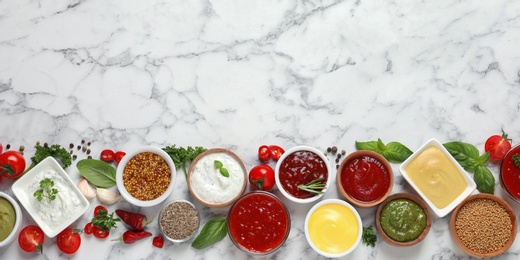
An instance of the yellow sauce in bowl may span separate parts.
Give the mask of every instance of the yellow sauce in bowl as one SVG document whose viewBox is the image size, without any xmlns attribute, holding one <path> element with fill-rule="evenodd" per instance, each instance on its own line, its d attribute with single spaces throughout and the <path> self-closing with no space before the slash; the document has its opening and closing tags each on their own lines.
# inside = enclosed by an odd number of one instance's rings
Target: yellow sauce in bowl
<svg viewBox="0 0 520 260">
<path fill-rule="evenodd" d="M 315 246 L 322 251 L 331 254 L 339 254 L 345 252 L 355 245 L 357 239 L 359 234 L 359 223 L 353 211 L 346 206 L 340 204 L 332 203 L 330 204 L 324 204 L 318 207 L 311 215 L 308 222 L 308 230 L 310 239 Z"/>
<path fill-rule="evenodd" d="M 433 146 L 427 148 L 423 151 L 407 165 L 405 169 L 410 179 L 425 196 L 439 209 L 443 209 L 456 199 L 459 195 L 463 193 L 467 186 L 467 184 L 461 173 L 453 162 L 437 147 Z"/>
</svg>

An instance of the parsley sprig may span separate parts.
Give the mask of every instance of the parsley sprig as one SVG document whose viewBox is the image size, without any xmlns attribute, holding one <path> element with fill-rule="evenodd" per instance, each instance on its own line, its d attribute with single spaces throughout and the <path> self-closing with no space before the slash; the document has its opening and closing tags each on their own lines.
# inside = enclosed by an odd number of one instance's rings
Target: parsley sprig
<svg viewBox="0 0 520 260">
<path fill-rule="evenodd" d="M 44 179 L 40 181 L 40 189 L 36 190 L 33 195 L 33 196 L 37 198 L 37 200 L 41 202 L 44 198 L 46 198 L 50 200 L 48 201 L 53 201 L 56 197 L 59 191 L 55 188 L 53 188 L 54 184 L 53 180 L 49 178 L 44 178 Z"/>
<path fill-rule="evenodd" d="M 31 165 L 23 172 L 25 173 L 32 169 L 36 165 L 49 156 L 53 157 L 59 161 L 62 165 L 64 169 L 65 169 L 72 164 L 72 158 L 70 152 L 61 146 L 57 144 L 49 145 L 45 144 L 44 146 L 37 144 L 34 149 L 36 149 L 35 154 L 31 159 Z"/>
<path fill-rule="evenodd" d="M 181 147 L 177 147 L 175 145 L 171 146 L 168 146 L 162 149 L 172 158 L 176 168 L 178 169 L 182 168 L 183 169 L 186 176 L 187 176 L 187 172 L 186 165 L 190 162 L 194 160 L 197 156 L 207 150 L 207 149 L 199 146 L 193 147 L 189 146 L 186 148 Z"/>
<path fill-rule="evenodd" d="M 319 178 L 315 179 L 306 184 L 301 184 L 297 186 L 299 188 L 298 189 L 306 191 L 312 193 L 316 194 L 320 194 L 324 193 L 323 190 L 324 189 L 326 188 L 326 184 L 321 182 L 322 181 L 325 179 L 322 177 Z"/>
<path fill-rule="evenodd" d="M 363 227 L 362 236 L 362 243 L 368 246 L 375 247 L 375 244 L 377 240 L 377 237 L 374 232 L 372 226 L 367 226 L 369 227 Z"/>
<path fill-rule="evenodd" d="M 116 221 L 117 222 L 121 221 L 121 219 L 117 217 L 113 217 L 114 213 L 108 214 L 108 211 L 101 209 L 99 209 L 97 217 L 92 218 L 92 225 L 97 227 L 105 231 L 109 231 L 117 225 Z"/>
</svg>

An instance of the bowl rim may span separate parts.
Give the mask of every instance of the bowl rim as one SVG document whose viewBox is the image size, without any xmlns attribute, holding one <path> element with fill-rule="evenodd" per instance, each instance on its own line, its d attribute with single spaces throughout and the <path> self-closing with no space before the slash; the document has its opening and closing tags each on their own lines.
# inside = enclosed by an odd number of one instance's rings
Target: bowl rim
<svg viewBox="0 0 520 260">
<path fill-rule="evenodd" d="M 187 200 L 183 199 L 179 199 L 175 200 L 169 201 L 164 204 L 159 212 L 157 220 L 158 225 L 160 233 L 167 239 L 172 242 L 178 242 L 178 243 L 187 241 L 194 237 L 194 236 L 200 228 L 201 223 L 201 219 L 200 212 L 196 207 L 194 204 Z M 161 217 L 164 210 L 170 205 L 177 202 L 181 202 L 186 203 L 193 207 L 196 211 L 198 220 L 198 224 L 197 228 L 193 231 L 191 235 L 183 239 L 178 240 L 170 238 L 170 237 L 165 234 L 162 228 L 161 221 Z"/>
<path fill-rule="evenodd" d="M 460 165 L 442 144 L 435 138 L 431 138 L 418 149 L 410 156 L 400 165 L 399 170 L 404 178 L 427 204 L 437 217 L 441 218 L 445 216 L 450 213 L 453 209 L 472 193 L 476 188 L 476 184 L 473 179 Z M 466 182 L 467 185 L 464 191 L 448 205 L 441 209 L 435 206 L 431 200 L 416 186 L 410 178 L 405 168 L 420 154 L 427 148 L 432 146 L 437 147 L 455 166 Z"/>
<path fill-rule="evenodd" d="M 503 159 L 500 164 L 499 181 L 501 186 L 505 192 L 512 200 L 518 203 L 520 203 L 520 197 L 518 197 L 514 196 L 508 188 L 503 179 L 504 170 L 504 165 L 506 162 L 505 158 L 506 159 L 510 153 L 519 152 L 520 154 L 520 144 L 518 144 L 514 146 L 504 155 Z"/>
<path fill-rule="evenodd" d="M 363 223 L 358 211 L 356 210 L 354 206 L 343 200 L 334 198 L 326 199 L 321 201 L 313 206 L 308 212 L 305 218 L 304 225 L 304 231 L 307 242 L 311 247 L 316 252 L 323 256 L 330 258 L 336 258 L 345 256 L 349 254 L 357 248 L 361 241 L 363 229 Z M 336 254 L 332 254 L 330 253 L 324 252 L 315 246 L 310 237 L 309 230 L 309 226 L 308 228 L 310 218 L 313 213 L 320 207 L 329 204 L 338 204 L 347 207 L 355 216 L 358 223 L 358 235 L 355 242 L 349 249 L 344 252 Z"/>
<path fill-rule="evenodd" d="M 43 160 L 22 176 L 15 182 L 13 184 L 11 188 L 14 194 L 29 214 L 42 230 L 48 238 L 53 238 L 58 234 L 78 219 L 85 213 L 90 206 L 90 202 L 85 197 L 79 190 L 70 177 L 57 161 L 53 157 L 49 156 Z M 27 195 L 26 188 L 27 183 L 34 178 L 34 176 L 46 168 L 53 168 L 59 175 L 65 179 L 71 189 L 71 191 L 75 193 L 81 201 L 82 208 L 72 215 L 70 219 L 64 221 L 56 227 L 52 228 L 35 213 Z"/>
<path fill-rule="evenodd" d="M 470 196 L 458 205 L 451 215 L 449 224 L 450 232 L 452 238 L 455 243 L 460 249 L 469 255 L 475 257 L 483 258 L 487 258 L 497 256 L 503 253 L 509 249 L 514 242 L 516 237 L 517 229 L 518 225 L 516 215 L 514 211 L 510 205 L 503 199 L 493 194 L 482 193 L 478 193 Z M 455 224 L 456 218 L 461 208 L 467 203 L 476 199 L 489 199 L 495 201 L 504 207 L 510 218 L 512 223 L 511 236 L 504 247 L 494 252 L 485 254 L 475 252 L 466 247 L 462 242 L 456 233 Z"/>
<path fill-rule="evenodd" d="M 307 145 L 298 145 L 286 150 L 278 160 L 275 167 L 275 182 L 278 189 L 282 194 L 285 197 L 291 201 L 298 203 L 310 203 L 320 199 L 323 197 L 332 184 L 332 180 L 334 177 L 332 173 L 332 169 L 329 161 L 327 157 L 322 152 L 315 148 Z M 306 198 L 297 198 L 287 192 L 280 183 L 280 177 L 279 177 L 281 165 L 286 158 L 291 154 L 299 151 L 307 151 L 312 152 L 318 155 L 324 162 L 327 168 L 327 184 L 326 188 L 322 190 L 323 192 L 322 194 L 318 194 L 312 197 Z"/>
<path fill-rule="evenodd" d="M 432 217 L 427 205 L 424 200 L 414 194 L 402 192 L 391 195 L 382 202 L 377 209 L 375 216 L 375 223 L 376 229 L 379 234 L 384 241 L 393 246 L 400 247 L 406 247 L 411 246 L 417 244 L 423 240 L 428 234 L 431 228 L 432 222 Z M 426 215 L 426 226 L 419 236 L 415 239 L 411 241 L 405 242 L 400 242 L 393 239 L 386 234 L 382 228 L 380 218 L 381 212 L 386 205 L 390 202 L 397 199 L 407 199 L 412 201 L 419 205 L 423 210 Z"/>
<path fill-rule="evenodd" d="M 288 209 L 284 203 L 275 195 L 269 192 L 260 190 L 254 190 L 245 194 L 244 194 L 237 199 L 230 208 L 228 212 L 226 220 L 227 228 L 228 235 L 233 244 L 238 248 L 243 251 L 254 256 L 264 256 L 269 255 L 275 252 L 284 245 L 290 233 L 291 229 L 291 217 Z M 257 195 L 263 195 L 271 197 L 281 205 L 286 214 L 287 220 L 287 229 L 284 237 L 281 243 L 277 246 L 269 251 L 265 252 L 253 252 L 248 250 L 238 243 L 233 237 L 230 228 L 230 216 L 233 210 L 238 203 L 244 199 L 250 196 L 254 196 Z"/>
<path fill-rule="evenodd" d="M 145 207 L 149 207 L 157 205 L 162 202 L 169 197 L 175 185 L 176 181 L 176 169 L 172 159 L 166 152 L 159 148 L 152 146 L 143 146 L 138 148 L 134 149 L 127 153 L 121 160 L 117 167 L 116 172 L 116 185 L 118 190 L 125 200 L 132 204 L 136 206 Z M 123 175 L 124 169 L 127 163 L 135 156 L 140 153 L 144 153 L 145 152 L 150 152 L 158 155 L 162 157 L 168 165 L 171 171 L 170 182 L 169 186 L 163 194 L 157 198 L 153 200 L 145 201 L 139 200 L 131 195 L 127 190 L 123 182 Z"/>
<path fill-rule="evenodd" d="M 214 208 L 222 208 L 230 205 L 234 203 L 234 202 L 243 195 L 247 185 L 248 176 L 248 172 L 245 165 L 239 156 L 232 151 L 228 149 L 222 148 L 212 148 L 207 150 L 200 154 L 192 161 L 188 170 L 187 177 L 186 182 L 187 180 L 188 189 L 190 193 L 198 202 L 207 207 Z M 191 183 L 191 176 L 197 164 L 203 157 L 213 153 L 226 153 L 232 157 L 238 162 L 241 167 L 244 174 L 244 180 L 241 188 L 237 195 L 230 200 L 226 202 L 220 203 L 210 203 L 205 201 L 199 197 L 193 189 Z"/>
<path fill-rule="evenodd" d="M 15 199 L 8 194 L 1 191 L 0 192 L 0 196 L 1 198 L 5 198 L 13 207 L 15 212 L 15 223 L 13 229 L 9 235 L 2 241 L 0 241 L 0 248 L 8 245 L 13 241 L 20 229 L 22 224 L 23 217 L 21 209 L 19 205 L 15 200 Z"/>
<path fill-rule="evenodd" d="M 394 175 L 393 170 L 390 164 L 387 159 L 380 154 L 373 151 L 367 150 L 358 150 L 351 153 L 345 157 L 340 164 L 337 170 L 336 177 L 336 182 L 337 188 L 341 195 L 348 201 L 356 206 L 367 208 L 375 206 L 379 204 L 385 200 L 389 196 L 392 191 L 394 184 Z M 341 182 L 342 170 L 350 161 L 364 156 L 371 157 L 381 162 L 385 168 L 386 168 L 390 178 L 390 182 L 389 186 L 384 195 L 376 200 L 367 202 L 356 199 L 346 192 Z"/>
</svg>

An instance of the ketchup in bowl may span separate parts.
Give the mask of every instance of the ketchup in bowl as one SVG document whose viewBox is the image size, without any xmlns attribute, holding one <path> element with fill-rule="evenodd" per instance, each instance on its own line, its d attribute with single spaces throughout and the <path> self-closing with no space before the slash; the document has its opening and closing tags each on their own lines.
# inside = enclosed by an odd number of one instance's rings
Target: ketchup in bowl
<svg viewBox="0 0 520 260">
<path fill-rule="evenodd" d="M 290 228 L 290 217 L 286 208 L 276 196 L 270 193 L 262 191 L 254 191 L 239 198 L 230 209 L 227 222 L 229 235 L 232 241 L 239 249 L 252 254 L 267 254 L 273 252 L 281 246 L 288 236 Z"/>
<path fill-rule="evenodd" d="M 322 183 L 327 183 L 328 175 L 327 163 L 316 153 L 308 150 L 300 150 L 289 154 L 288 156 L 284 158 L 280 165 L 278 174 L 279 182 L 284 190 L 295 198 L 303 199 L 313 197 L 317 195 L 313 193 L 299 189 L 297 185 L 306 184 L 316 179 L 323 178 Z"/>
<path fill-rule="evenodd" d="M 507 192 L 515 201 L 520 202 L 520 166 L 516 166 L 513 157 L 517 157 L 520 156 L 520 145 L 517 145 L 510 150 L 505 156 L 501 164 L 500 177 L 500 182 Z"/>
</svg>

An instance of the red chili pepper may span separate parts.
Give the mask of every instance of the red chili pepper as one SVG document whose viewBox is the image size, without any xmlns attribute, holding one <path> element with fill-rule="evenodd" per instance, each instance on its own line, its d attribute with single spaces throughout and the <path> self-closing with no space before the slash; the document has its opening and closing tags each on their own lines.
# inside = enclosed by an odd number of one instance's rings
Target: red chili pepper
<svg viewBox="0 0 520 260">
<path fill-rule="evenodd" d="M 123 233 L 123 236 L 113 240 L 113 241 L 118 240 L 123 242 L 126 244 L 131 244 L 137 241 L 147 237 L 152 236 L 152 233 L 145 231 L 134 231 L 130 230 Z"/>
<path fill-rule="evenodd" d="M 118 208 L 115 212 L 122 220 L 125 223 L 132 228 L 139 231 L 142 231 L 147 224 L 151 223 L 151 221 L 147 221 L 147 219 L 145 215 L 138 213 L 134 213 L 119 209 Z"/>
</svg>

